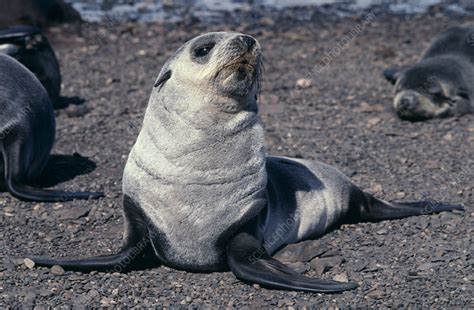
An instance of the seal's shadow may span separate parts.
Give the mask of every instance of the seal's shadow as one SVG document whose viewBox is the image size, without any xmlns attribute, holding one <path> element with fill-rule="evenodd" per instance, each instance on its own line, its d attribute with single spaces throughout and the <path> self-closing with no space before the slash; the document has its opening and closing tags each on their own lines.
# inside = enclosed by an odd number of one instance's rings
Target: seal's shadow
<svg viewBox="0 0 474 310">
<path fill-rule="evenodd" d="M 68 181 L 79 175 L 87 174 L 95 170 L 96 164 L 87 158 L 77 153 L 72 154 L 74 155 L 50 155 L 47 165 L 38 179 L 32 185 L 43 187 L 52 187 L 60 183 Z"/>
</svg>

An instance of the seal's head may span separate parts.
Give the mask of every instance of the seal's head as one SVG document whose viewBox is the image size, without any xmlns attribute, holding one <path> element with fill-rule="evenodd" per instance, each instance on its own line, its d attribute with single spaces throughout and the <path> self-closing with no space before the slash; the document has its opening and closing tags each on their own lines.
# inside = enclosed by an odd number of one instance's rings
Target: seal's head
<svg viewBox="0 0 474 310">
<path fill-rule="evenodd" d="M 174 96 L 180 102 L 172 109 L 181 110 L 204 108 L 203 103 L 208 109 L 210 105 L 222 112 L 233 113 L 248 109 L 256 108 L 256 99 L 262 72 L 262 63 L 259 43 L 252 36 L 234 32 L 214 32 L 201 35 L 187 42 L 170 58 L 161 71 L 155 84 L 154 92 L 163 96 Z"/>
<path fill-rule="evenodd" d="M 393 107 L 400 118 L 406 120 L 415 121 L 459 115 L 468 113 L 470 108 L 470 93 L 461 72 L 455 66 L 446 64 L 429 62 L 426 63 L 422 62 L 412 67 L 402 71 L 392 70 L 386 70 L 384 73 L 387 79 L 395 84 L 395 96 L 393 102 Z"/>
</svg>

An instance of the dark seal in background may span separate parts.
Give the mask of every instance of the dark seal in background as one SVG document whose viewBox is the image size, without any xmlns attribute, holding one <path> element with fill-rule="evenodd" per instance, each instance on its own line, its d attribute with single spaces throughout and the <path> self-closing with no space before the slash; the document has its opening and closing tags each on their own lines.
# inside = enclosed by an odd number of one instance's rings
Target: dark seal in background
<svg viewBox="0 0 474 310">
<path fill-rule="evenodd" d="M 36 25 L 34 26 L 44 27 L 61 23 L 74 23 L 81 22 L 81 18 L 78 12 L 73 9 L 70 5 L 61 0 L 2 0 L 0 3 L 0 27 L 6 27 L 21 24 Z"/>
</svg>

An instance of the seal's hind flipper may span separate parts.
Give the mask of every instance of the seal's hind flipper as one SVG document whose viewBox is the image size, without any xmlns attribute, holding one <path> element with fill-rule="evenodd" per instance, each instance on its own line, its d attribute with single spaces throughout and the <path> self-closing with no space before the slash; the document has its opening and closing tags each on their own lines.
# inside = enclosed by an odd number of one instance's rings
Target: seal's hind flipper
<svg viewBox="0 0 474 310">
<path fill-rule="evenodd" d="M 445 211 L 456 210 L 464 210 L 463 205 L 455 205 L 439 202 L 429 201 L 407 202 L 388 202 L 378 199 L 367 193 L 364 194 L 366 198 L 366 202 L 360 210 L 360 216 L 362 221 L 379 221 L 393 219 L 398 219 L 413 216 L 436 213 Z"/>
<path fill-rule="evenodd" d="M 248 233 L 242 232 L 231 239 L 227 247 L 227 257 L 229 267 L 236 277 L 245 282 L 255 283 L 267 288 L 292 290 L 323 293 L 335 293 L 353 289 L 358 286 L 354 283 L 345 283 L 329 280 L 325 280 L 306 277 L 299 274 L 277 260 L 271 257 L 259 243 L 257 239 Z"/>
<path fill-rule="evenodd" d="M 19 154 L 10 149 L 11 150 L 6 150 L 4 146 L 2 152 L 3 153 L 5 177 L 5 184 L 8 191 L 15 197 L 21 200 L 27 201 L 46 202 L 61 202 L 70 201 L 76 199 L 96 199 L 104 196 L 104 194 L 100 192 L 70 192 L 50 190 L 41 189 L 22 184 L 21 182 L 17 181 L 19 168 L 17 163 L 15 163 Z"/>
</svg>

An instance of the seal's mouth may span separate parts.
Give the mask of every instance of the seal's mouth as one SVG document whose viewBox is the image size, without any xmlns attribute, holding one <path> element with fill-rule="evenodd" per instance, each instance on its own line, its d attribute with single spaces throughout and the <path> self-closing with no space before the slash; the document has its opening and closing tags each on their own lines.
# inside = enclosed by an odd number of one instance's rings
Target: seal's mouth
<svg viewBox="0 0 474 310">
<path fill-rule="evenodd" d="M 220 82 L 225 87 L 230 89 L 231 88 L 235 89 L 235 95 L 243 95 L 255 86 L 258 92 L 260 88 L 263 70 L 263 63 L 261 55 L 258 51 L 249 51 L 245 52 L 224 64 L 217 70 L 214 78 Z"/>
</svg>

